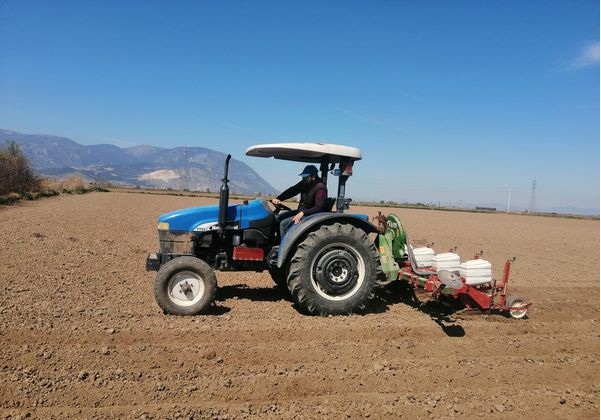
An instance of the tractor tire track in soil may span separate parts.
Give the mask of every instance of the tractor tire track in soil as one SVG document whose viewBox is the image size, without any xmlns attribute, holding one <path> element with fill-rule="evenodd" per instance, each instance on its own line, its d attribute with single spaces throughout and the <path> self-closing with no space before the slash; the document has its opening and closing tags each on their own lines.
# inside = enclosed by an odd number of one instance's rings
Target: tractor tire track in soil
<svg viewBox="0 0 601 420">
<path fill-rule="evenodd" d="M 144 271 L 146 254 L 157 249 L 156 216 L 169 210 L 213 203 L 210 199 L 112 192 L 60 197 L 1 208 L 0 277 L 3 291 L 0 297 L 0 417 L 5 418 L 223 418 L 435 418 L 598 418 L 599 408 L 599 221 L 576 219 L 398 209 L 382 209 L 398 214 L 416 244 L 432 242 L 439 253 L 456 246 L 463 260 L 484 249 L 484 257 L 492 262 L 494 278 L 500 278 L 504 259 L 517 256 L 510 279 L 510 291 L 535 302 L 527 320 L 515 320 L 496 315 L 444 314 L 437 305 L 413 306 L 394 284 L 380 290 L 365 314 L 327 318 L 303 316 L 279 294 L 267 273 L 217 273 L 219 289 L 215 307 L 209 315 L 190 317 L 166 316 L 159 309 L 152 294 L 153 273 Z M 352 211 L 374 216 L 378 209 L 353 207 Z"/>
</svg>

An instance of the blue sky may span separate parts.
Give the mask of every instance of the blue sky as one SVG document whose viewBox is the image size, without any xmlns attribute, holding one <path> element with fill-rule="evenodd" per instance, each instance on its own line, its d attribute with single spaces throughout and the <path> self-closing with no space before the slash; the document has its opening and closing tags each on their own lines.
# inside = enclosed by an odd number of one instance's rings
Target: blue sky
<svg viewBox="0 0 601 420">
<path fill-rule="evenodd" d="M 249 164 L 280 190 L 297 181 L 299 164 L 243 157 L 247 146 L 258 143 L 293 141 L 323 141 L 360 147 L 364 155 L 347 187 L 350 196 L 360 199 L 506 205 L 508 190 L 512 189 L 512 208 L 529 207 L 533 179 L 537 181 L 536 204 L 541 209 L 569 206 L 599 209 L 599 1 L 309 1 L 297 2 L 263 1 L 216 2 L 200 1 L 54 1 L 0 0 L 0 128 L 23 132 L 62 135 L 84 144 L 109 143 L 124 147 L 139 144 L 162 146 L 201 146 L 227 152 Z"/>
</svg>

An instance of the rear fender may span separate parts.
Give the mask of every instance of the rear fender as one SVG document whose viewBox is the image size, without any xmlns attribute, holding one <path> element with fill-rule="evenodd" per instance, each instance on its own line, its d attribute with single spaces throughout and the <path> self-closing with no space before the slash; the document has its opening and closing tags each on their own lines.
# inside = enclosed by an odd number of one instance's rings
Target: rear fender
<svg viewBox="0 0 601 420">
<path fill-rule="evenodd" d="M 379 232 L 376 227 L 365 219 L 368 217 L 363 218 L 357 215 L 336 213 L 319 213 L 315 215 L 309 216 L 298 224 L 293 226 L 283 238 L 278 250 L 277 268 L 281 268 L 284 264 L 288 257 L 290 252 L 294 247 L 306 234 L 322 225 L 330 225 L 334 223 L 350 224 L 362 230 L 367 234 Z"/>
</svg>

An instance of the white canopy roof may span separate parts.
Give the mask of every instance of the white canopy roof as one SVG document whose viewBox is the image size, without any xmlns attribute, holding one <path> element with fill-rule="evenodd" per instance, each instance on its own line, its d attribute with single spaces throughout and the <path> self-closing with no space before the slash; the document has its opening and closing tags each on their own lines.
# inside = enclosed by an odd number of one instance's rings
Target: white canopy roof
<svg viewBox="0 0 601 420">
<path fill-rule="evenodd" d="M 317 143 L 278 143 L 276 144 L 268 144 L 256 145 L 249 147 L 246 151 L 246 155 L 250 156 L 267 158 L 272 157 L 276 159 L 314 163 L 321 163 L 325 157 L 328 163 L 338 163 L 343 159 L 349 159 L 354 161 L 362 159 L 361 151 L 358 148 L 333 144 Z"/>
</svg>

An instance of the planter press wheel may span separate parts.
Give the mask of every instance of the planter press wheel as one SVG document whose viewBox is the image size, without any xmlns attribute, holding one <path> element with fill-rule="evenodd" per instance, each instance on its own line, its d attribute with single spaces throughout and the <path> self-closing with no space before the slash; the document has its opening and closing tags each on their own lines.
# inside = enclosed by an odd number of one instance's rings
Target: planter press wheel
<svg viewBox="0 0 601 420">
<path fill-rule="evenodd" d="M 508 296 L 506 305 L 509 309 L 509 314 L 512 318 L 517 319 L 522 319 L 526 316 L 528 311 L 527 304 L 526 300 L 518 296 Z"/>
</svg>

